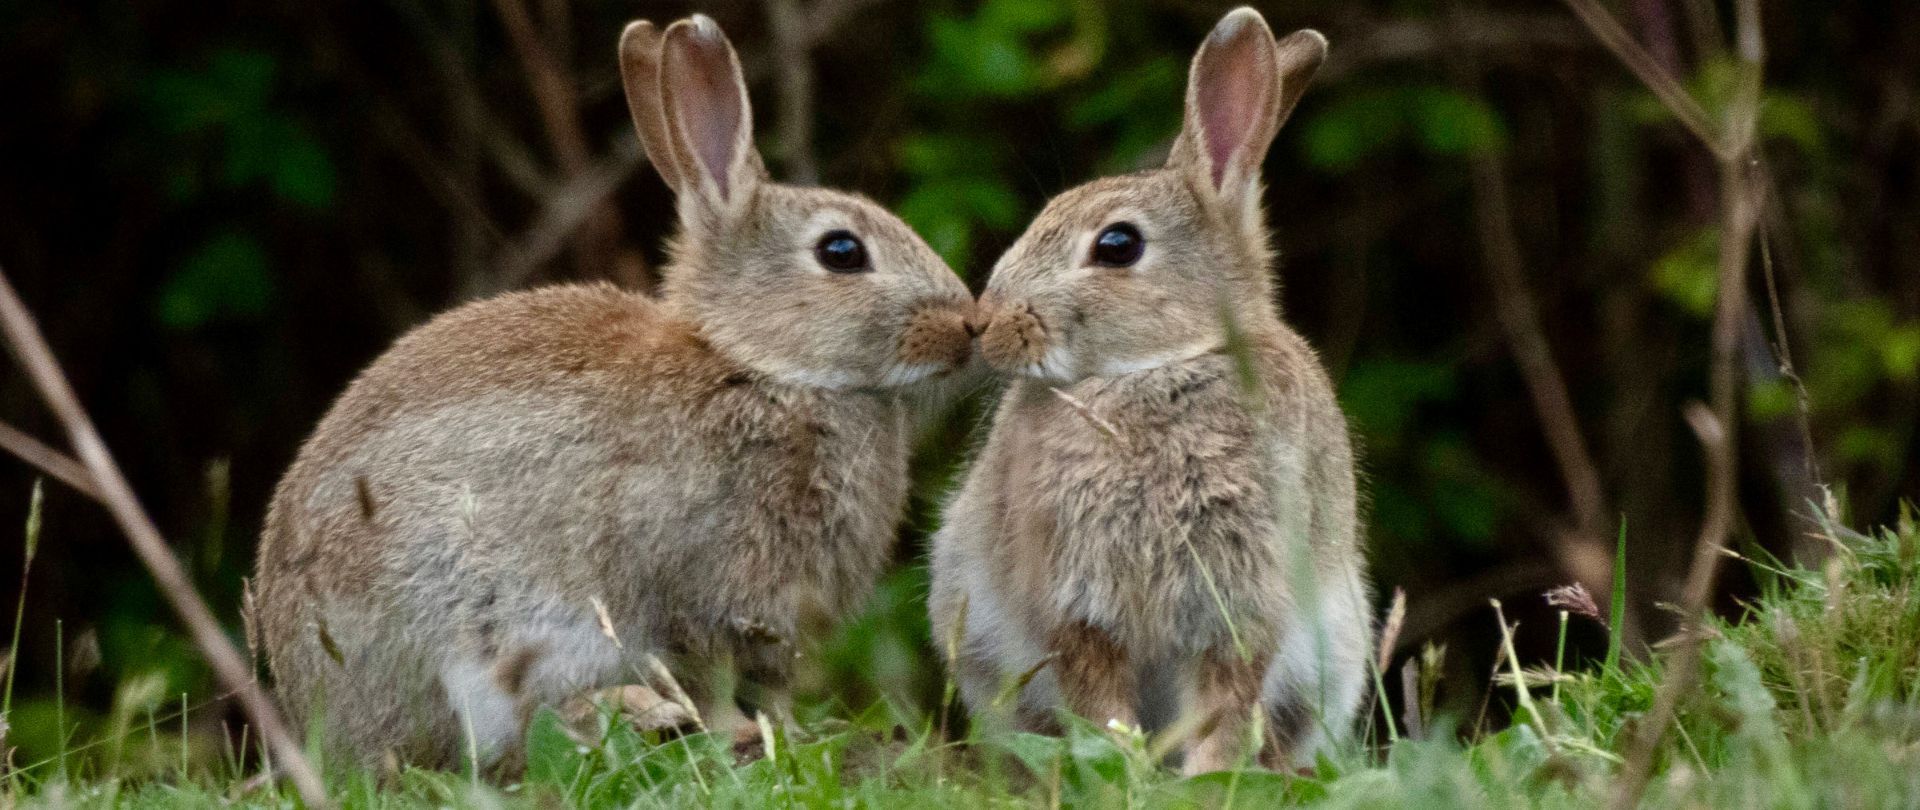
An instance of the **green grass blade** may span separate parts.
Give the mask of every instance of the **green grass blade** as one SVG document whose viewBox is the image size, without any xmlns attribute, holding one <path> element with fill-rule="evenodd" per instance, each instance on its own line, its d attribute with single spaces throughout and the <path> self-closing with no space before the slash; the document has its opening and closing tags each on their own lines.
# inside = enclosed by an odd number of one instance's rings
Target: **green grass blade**
<svg viewBox="0 0 1920 810">
<path fill-rule="evenodd" d="M 1626 602 L 1626 554 L 1627 522 L 1623 513 L 1619 526 L 1613 570 L 1612 592 L 1609 607 L 1608 644 L 1603 673 L 1609 676 L 1618 675 L 1623 642 L 1623 632 Z"/>
</svg>

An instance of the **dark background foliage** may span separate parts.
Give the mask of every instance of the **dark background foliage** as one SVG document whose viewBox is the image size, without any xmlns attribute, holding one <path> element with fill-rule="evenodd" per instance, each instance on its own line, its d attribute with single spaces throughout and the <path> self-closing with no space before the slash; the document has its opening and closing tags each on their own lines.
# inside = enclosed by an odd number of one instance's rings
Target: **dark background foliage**
<svg viewBox="0 0 1920 810">
<path fill-rule="evenodd" d="M 613 46 L 626 20 L 708 12 L 728 31 L 747 61 L 763 150 L 776 174 L 859 190 L 897 209 L 974 285 L 1048 195 L 1094 175 L 1152 164 L 1176 129 L 1187 56 L 1228 3 L 1194 0 L 1104 4 L 1093 0 L 666 2 L 398 0 L 352 3 L 13 0 L 0 6 L 0 262 L 37 315 L 134 484 L 210 599 L 233 624 L 264 505 L 277 477 L 337 391 L 399 333 L 459 301 L 527 285 L 601 277 L 646 286 L 671 224 L 671 197 L 639 156 L 621 97 Z M 1404 652 L 1430 640 L 1450 643 L 1451 684 L 1483 684 L 1493 641 L 1485 598 L 1499 595 L 1518 611 L 1523 648 L 1550 649 L 1552 618 L 1537 594 L 1564 581 L 1606 585 L 1615 535 L 1624 521 L 1633 634 L 1640 643 L 1661 637 L 1701 519 L 1701 457 L 1680 408 L 1705 394 L 1718 224 L 1714 161 L 1560 4 L 1490 0 L 1300 0 L 1258 4 L 1278 31 L 1315 26 L 1331 39 L 1333 55 L 1266 162 L 1286 316 L 1324 353 L 1363 451 L 1376 582 L 1409 594 Z M 1739 541 L 1785 556 L 1822 553 L 1803 533 L 1822 481 L 1858 523 L 1883 522 L 1920 487 L 1920 105 L 1920 4 L 1858 0 L 1768 0 L 1762 158 L 1772 183 L 1761 225 L 1787 328 L 1776 333 L 1758 271 L 1744 341 Z M 55 484 L 29 588 L 11 741 L 30 756 L 54 750 L 62 732 L 84 739 L 126 686 L 204 701 L 211 683 L 158 595 L 100 509 Z M 922 541 L 980 414 L 966 405 L 923 439 L 913 525 L 903 532 L 899 572 L 824 658 L 818 693 L 856 709 L 883 695 L 925 710 L 940 694 L 920 614 Z M 1714 0 L 1622 0 L 1611 7 L 1713 114 L 1731 81 Z M 1513 301 L 1530 301 L 1574 419 L 1539 410 L 1511 320 Z M 0 418 L 56 444 L 59 431 L 12 365 L 0 372 Z M 0 527 L 23 526 L 33 472 L 0 459 Z M 1784 339 L 1806 384 L 1810 448 L 1802 441 L 1796 392 L 1776 360 Z M 1556 427 L 1588 447 L 1591 465 L 1565 463 L 1548 437 Z M 1575 648 L 1595 650 L 1605 631 L 1576 623 Z M 1458 685 L 1448 700 L 1471 713 L 1482 695 Z M 15 582 L 21 557 L 0 553 L 0 582 Z M 1724 581 L 1727 611 L 1748 582 Z M 1518 279 L 1496 272 L 1517 250 Z"/>
</svg>

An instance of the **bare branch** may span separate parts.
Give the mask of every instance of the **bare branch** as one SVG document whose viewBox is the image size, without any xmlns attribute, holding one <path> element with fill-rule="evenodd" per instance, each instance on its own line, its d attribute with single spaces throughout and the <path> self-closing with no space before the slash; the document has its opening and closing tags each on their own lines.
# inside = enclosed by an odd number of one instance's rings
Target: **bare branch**
<svg viewBox="0 0 1920 810">
<path fill-rule="evenodd" d="M 779 96 L 775 141 L 777 153 L 790 182 L 805 185 L 817 184 L 820 178 L 812 147 L 813 81 L 810 28 L 797 0 L 766 0 L 765 4 L 776 68 L 775 73 Z"/>
<path fill-rule="evenodd" d="M 1529 395 L 1546 443 L 1558 470 L 1573 525 L 1570 531 L 1547 531 L 1548 545 L 1565 571 L 1589 591 L 1610 594 L 1613 575 L 1609 525 L 1611 519 L 1600 470 L 1589 447 L 1564 374 L 1555 359 L 1526 270 L 1526 260 L 1516 228 L 1503 155 L 1497 147 L 1477 151 L 1470 160 L 1472 206 L 1481 249 L 1484 274 L 1493 299 L 1497 319 Z M 1468 85 L 1477 82 L 1473 56 L 1461 53 L 1447 60 Z M 1473 24 L 1456 13 L 1449 21 L 1451 31 L 1469 31 Z"/>
<path fill-rule="evenodd" d="M 555 184 L 535 157 L 532 150 L 509 128 L 500 124 L 500 117 L 488 114 L 483 91 L 469 67 L 467 54 L 472 49 L 448 40 L 446 24 L 430 15 L 423 4 L 401 0 L 391 0 L 387 5 L 399 14 L 429 57 L 428 64 L 438 75 L 437 89 L 443 90 L 456 118 L 476 120 L 485 125 L 479 141 L 503 176 L 528 194 L 543 194 Z M 354 60 L 340 59 L 342 67 L 355 75 L 367 76 Z M 361 83 L 374 88 L 381 83 L 362 77 Z M 335 40 L 344 40 L 337 32 L 332 35 Z M 345 52 L 345 46 L 336 46 L 336 50 Z"/>
<path fill-rule="evenodd" d="M 1810 480 L 1818 484 L 1823 480 L 1811 434 L 1811 407 L 1809 393 L 1793 362 L 1784 312 L 1779 293 L 1767 222 L 1768 218 L 1763 216 L 1758 227 L 1758 236 L 1762 270 L 1775 339 L 1770 342 L 1781 375 L 1793 387 L 1796 397 L 1797 427 L 1804 451 L 1804 471 Z M 1764 166 L 1756 166 L 1755 170 L 1763 184 L 1771 185 Z M 1768 199 L 1773 200 L 1775 195 L 1769 194 Z"/>
<path fill-rule="evenodd" d="M 1591 42 L 1575 24 L 1558 14 L 1536 13 L 1518 14 L 1461 8 L 1452 13 L 1452 20 L 1446 23 L 1400 17 L 1367 19 L 1364 24 L 1354 26 L 1354 34 L 1341 43 L 1334 58 L 1316 75 L 1316 82 L 1339 81 L 1364 68 L 1385 63 L 1432 62 L 1453 58 L 1468 58 L 1485 62 L 1529 58 L 1529 51 L 1544 50 L 1559 52 L 1592 50 Z"/>
<path fill-rule="evenodd" d="M 498 289 L 510 289 L 523 283 L 540 267 L 564 249 L 568 239 L 600 210 L 618 187 L 645 162 L 636 141 L 628 139 L 603 163 L 574 177 L 547 200 L 542 214 L 518 239 L 502 250 L 494 283 Z"/>
<path fill-rule="evenodd" d="M 811 49 L 827 39 L 857 13 L 870 6 L 878 5 L 881 0 L 817 0 L 805 15 L 807 19 L 801 20 L 796 30 L 804 30 L 804 47 Z"/>
<path fill-rule="evenodd" d="M 1675 115 L 1677 119 L 1717 156 L 1726 152 L 1721 138 L 1714 130 L 1706 113 L 1673 75 L 1659 65 L 1653 55 L 1631 37 L 1626 31 L 1597 0 L 1564 0 L 1569 7 L 1601 42 Z"/>
<path fill-rule="evenodd" d="M 581 126 L 571 81 L 542 40 L 525 4 L 520 0 L 494 0 L 493 4 L 534 94 L 537 109 L 559 164 L 569 175 L 590 167 L 592 156 Z"/>
<path fill-rule="evenodd" d="M 1739 382 L 1737 361 L 1741 328 L 1748 315 L 1747 278 L 1750 253 L 1762 208 L 1764 189 L 1755 179 L 1754 145 L 1764 54 L 1760 31 L 1758 0 L 1737 0 L 1735 51 L 1740 60 L 1741 80 L 1730 108 L 1719 164 L 1721 216 L 1717 302 L 1711 335 L 1710 410 L 1694 402 L 1685 413 L 1705 450 L 1707 474 L 1707 506 L 1683 596 L 1682 614 L 1694 627 L 1705 622 L 1724 547 L 1737 521 Z M 1694 686 L 1700 660 L 1701 634 L 1684 631 L 1669 660 L 1652 708 L 1634 737 L 1611 804 L 1620 810 L 1637 806 L 1650 778 L 1653 758 L 1682 697 Z"/>
<path fill-rule="evenodd" d="M 31 315 L 4 274 L 0 270 L 0 327 L 42 398 L 66 430 L 81 465 L 86 469 L 98 493 L 97 499 L 107 507 L 221 681 L 234 694 L 268 746 L 278 766 L 288 774 L 309 807 L 330 807 L 320 778 L 282 718 L 253 675 L 252 669 L 232 644 L 131 489 L 69 383 Z"/>
<path fill-rule="evenodd" d="M 595 169 L 592 151 L 582 129 L 581 117 L 573 82 L 566 69 L 544 43 L 523 0 L 494 0 L 494 5 L 531 88 L 552 149 L 570 184 Z M 622 229 L 616 210 L 605 202 L 606 195 L 598 195 L 579 222 L 564 235 L 572 235 L 576 242 L 576 265 L 582 277 L 611 275 L 630 286 L 646 286 L 645 268 L 635 253 L 621 251 Z"/>
<path fill-rule="evenodd" d="M 1552 355 L 1533 294 L 1527 283 L 1519 240 L 1514 231 L 1511 208 L 1506 188 L 1504 162 L 1497 153 L 1489 152 L 1474 158 L 1471 165 L 1474 207 L 1489 285 L 1493 291 L 1498 319 L 1508 339 L 1566 489 L 1568 501 L 1583 534 L 1604 535 L 1607 514 L 1601 476 L 1585 440 L 1562 373 Z"/>
<path fill-rule="evenodd" d="M 101 497 L 85 467 L 70 457 L 6 423 L 0 421 L 0 448 L 91 499 L 100 502 Z"/>
<path fill-rule="evenodd" d="M 1452 625 L 1485 606 L 1488 598 L 1543 590 L 1563 580 L 1564 573 L 1547 561 L 1528 560 L 1509 564 L 1464 580 L 1450 582 L 1429 592 L 1409 595 L 1409 601 L 1421 608 L 1409 612 L 1396 642 L 1395 652 L 1403 652 L 1435 637 Z"/>
</svg>

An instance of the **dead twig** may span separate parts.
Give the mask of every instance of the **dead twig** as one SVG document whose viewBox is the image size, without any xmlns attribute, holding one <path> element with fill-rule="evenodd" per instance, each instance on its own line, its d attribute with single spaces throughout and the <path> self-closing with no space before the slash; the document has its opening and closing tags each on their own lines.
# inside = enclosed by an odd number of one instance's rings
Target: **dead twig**
<svg viewBox="0 0 1920 810">
<path fill-rule="evenodd" d="M 1565 487 L 1568 502 L 1586 541 L 1599 534 L 1608 519 L 1600 473 L 1580 428 L 1564 376 L 1553 357 L 1533 293 L 1526 280 L 1522 252 L 1513 226 L 1511 206 L 1506 190 L 1504 162 L 1496 152 L 1489 151 L 1471 160 L 1473 201 L 1489 286 L 1493 293 L 1497 317 L 1506 335 Z"/>
<path fill-rule="evenodd" d="M 592 162 L 591 150 L 581 127 L 572 82 L 564 69 L 544 43 L 528 10 L 522 0 L 493 0 L 494 7 L 533 93 L 537 109 L 557 161 L 569 175 L 588 169 Z"/>
<path fill-rule="evenodd" d="M 1765 217 L 1760 217 L 1758 233 L 1762 270 L 1775 338 L 1770 343 L 1781 375 L 1793 387 L 1796 398 L 1797 427 L 1804 451 L 1805 474 L 1817 486 L 1823 481 L 1811 435 L 1810 395 L 1792 360 L 1786 322 L 1779 294 L 1772 251 Z M 1755 170 L 1764 182 L 1766 178 L 1764 166 L 1756 165 Z"/>
<path fill-rule="evenodd" d="M 1710 408 L 1691 402 L 1684 414 L 1702 444 L 1706 459 L 1707 505 L 1684 592 L 1681 614 L 1691 628 L 1704 625 L 1724 546 L 1735 526 L 1738 470 L 1739 341 L 1748 306 L 1746 276 L 1760 212 L 1763 186 L 1755 181 L 1753 156 L 1765 54 L 1757 0 L 1736 1 L 1733 49 L 1740 73 L 1736 90 L 1726 109 L 1723 131 L 1709 129 L 1705 115 L 1672 75 L 1654 62 L 1594 0 L 1565 0 L 1572 9 L 1717 157 L 1720 180 L 1720 216 L 1718 290 L 1711 335 Z M 1681 700 L 1695 684 L 1700 658 L 1701 634 L 1686 631 L 1674 646 L 1652 708 L 1634 736 L 1610 805 L 1620 810 L 1637 806 L 1650 778 L 1653 759 Z"/>
<path fill-rule="evenodd" d="M 535 23 L 523 0 L 493 0 L 493 5 L 530 86 L 553 152 L 570 185 L 596 170 L 593 152 L 583 131 L 574 81 L 540 36 Z M 580 275 L 587 278 L 610 275 L 629 286 L 646 286 L 645 268 L 635 252 L 622 250 L 622 228 L 617 214 L 600 196 L 577 223 L 577 233 L 570 233 L 576 241 L 576 265 Z"/>
<path fill-rule="evenodd" d="M 1546 536 L 1557 559 L 1570 576 L 1593 592 L 1610 593 L 1613 576 L 1609 524 L 1611 519 L 1600 470 L 1586 440 L 1564 373 L 1553 356 L 1536 298 L 1526 275 L 1526 260 L 1517 230 L 1507 184 L 1507 166 L 1498 146 L 1477 151 L 1470 160 L 1472 206 L 1482 253 L 1484 276 L 1492 294 L 1496 315 L 1530 398 L 1548 448 L 1558 470 L 1573 521 L 1572 531 L 1551 531 Z M 1475 82 L 1470 55 L 1453 58 L 1453 66 L 1464 82 Z M 1457 18 L 1451 21 L 1453 29 L 1465 31 L 1469 23 Z"/>
<path fill-rule="evenodd" d="M 499 290 L 511 289 L 525 282 L 537 269 L 563 250 L 576 231 L 596 215 L 622 183 L 644 163 L 637 141 L 627 140 L 609 157 L 599 165 L 573 177 L 562 187 L 548 197 L 541 215 L 521 235 L 502 250 L 493 282 Z"/>
<path fill-rule="evenodd" d="M 47 445 L 6 423 L 0 421 L 0 450 L 4 450 L 89 498 L 97 502 L 102 500 L 99 491 L 94 487 L 91 476 L 85 467 L 71 457 Z"/>
<path fill-rule="evenodd" d="M 1731 456 L 1730 436 L 1711 410 L 1696 401 L 1688 405 L 1687 418 L 1708 459 L 1709 510 L 1696 547 L 1681 609 L 1687 623 L 1671 645 L 1665 675 L 1656 692 L 1653 707 L 1641 719 L 1631 740 L 1610 806 L 1616 810 L 1628 810 L 1637 806 L 1650 778 L 1653 757 L 1677 711 L 1680 699 L 1692 688 L 1697 675 L 1703 638 L 1694 623 L 1704 618 L 1706 604 L 1723 554 L 1724 540 L 1731 528 L 1731 508 L 1716 493 L 1732 490 L 1732 482 L 1722 482 L 1719 477 L 1732 471 L 1722 460 Z"/>
<path fill-rule="evenodd" d="M 237 651 L 138 500 L 80 402 L 35 321 L 4 274 L 0 270 L 0 329 L 49 409 L 63 425 L 78 459 L 98 493 L 96 499 L 105 505 L 179 616 L 222 683 L 232 692 L 262 736 L 280 768 L 291 778 L 305 803 L 312 807 L 330 807 L 319 775 L 255 678 L 245 659 Z"/>
<path fill-rule="evenodd" d="M 1662 103 L 1679 121 L 1716 155 L 1721 154 L 1721 139 L 1712 126 L 1706 113 L 1677 79 L 1662 67 L 1652 53 L 1636 42 L 1597 0 L 1565 0 L 1567 5 L 1601 43 L 1611 51 Z"/>
<path fill-rule="evenodd" d="M 1055 387 L 1050 389 L 1052 393 L 1066 404 L 1100 433 L 1110 440 L 1119 441 L 1123 437 L 1112 423 L 1093 411 L 1089 405 L 1060 388 Z"/>
<path fill-rule="evenodd" d="M 804 185 L 813 185 L 819 182 L 818 168 L 812 150 L 813 74 L 811 50 L 811 29 L 797 0 L 766 0 L 765 4 L 774 59 L 779 69 L 775 71 L 778 94 L 778 113 L 775 131 L 776 155 L 784 167 L 789 182 Z"/>
<path fill-rule="evenodd" d="M 1552 534 L 1556 556 L 1572 576 L 1595 592 L 1610 593 L 1611 559 L 1606 528 L 1609 512 L 1599 469 L 1585 438 L 1563 374 L 1552 354 L 1534 295 L 1524 273 L 1524 260 L 1513 223 L 1502 158 L 1490 150 L 1471 160 L 1473 206 L 1483 252 L 1485 276 L 1494 298 L 1496 314 L 1533 405 L 1547 446 L 1559 472 L 1575 527 L 1570 533 Z"/>
<path fill-rule="evenodd" d="M 829 37 L 856 14 L 870 6 L 878 5 L 881 0 L 818 0 L 807 11 L 801 27 L 805 32 L 805 45 L 809 48 L 817 46 Z"/>
</svg>

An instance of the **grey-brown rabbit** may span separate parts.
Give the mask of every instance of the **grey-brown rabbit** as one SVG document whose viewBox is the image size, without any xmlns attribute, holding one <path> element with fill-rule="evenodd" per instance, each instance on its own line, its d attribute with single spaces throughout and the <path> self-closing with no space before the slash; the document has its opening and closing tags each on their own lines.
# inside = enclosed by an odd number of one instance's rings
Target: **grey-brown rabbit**
<svg viewBox="0 0 1920 810">
<path fill-rule="evenodd" d="M 899 386 L 957 367 L 969 355 L 971 296 L 954 274 L 898 219 L 860 196 L 770 183 L 751 143 L 751 112 L 734 49 L 711 20 L 696 15 L 662 30 L 638 21 L 622 35 L 621 60 L 630 106 L 649 157 L 677 195 L 681 223 L 660 300 L 606 286 L 561 286 L 503 296 L 452 310 L 402 338 L 350 386 L 302 449 L 274 496 L 261 544 L 253 621 L 286 709 L 319 727 L 334 756 L 375 764 L 391 753 L 409 762 L 444 766 L 472 754 L 482 764 L 512 762 L 531 711 L 596 689 L 646 679 L 648 656 L 658 655 L 693 693 L 709 727 L 738 734 L 753 727 L 733 700 L 736 682 L 760 688 L 759 706 L 778 714 L 795 634 L 862 601 L 891 553 L 906 497 L 908 440 Z"/>
<path fill-rule="evenodd" d="M 1184 769 L 1196 773 L 1229 767 L 1245 757 L 1255 715 L 1263 716 L 1260 761 L 1273 766 L 1309 764 L 1323 743 L 1347 736 L 1364 690 L 1372 629 L 1369 593 L 1357 531 L 1355 468 L 1346 424 L 1317 355 L 1275 312 L 1259 167 L 1269 145 L 1327 51 L 1321 35 L 1305 30 L 1276 41 L 1259 13 L 1242 7 L 1223 18 L 1193 58 L 1182 131 L 1164 168 L 1095 181 L 1058 195 L 998 262 L 981 301 L 981 355 L 1016 376 L 1000 404 L 990 433 L 934 540 L 931 609 L 937 645 L 950 650 L 963 698 L 980 715 L 1020 674 L 1042 667 L 1015 701 L 1015 721 L 1044 730 L 1061 707 L 1099 723 L 1164 726 L 1183 716 L 1196 724 L 1184 752 Z"/>
</svg>

